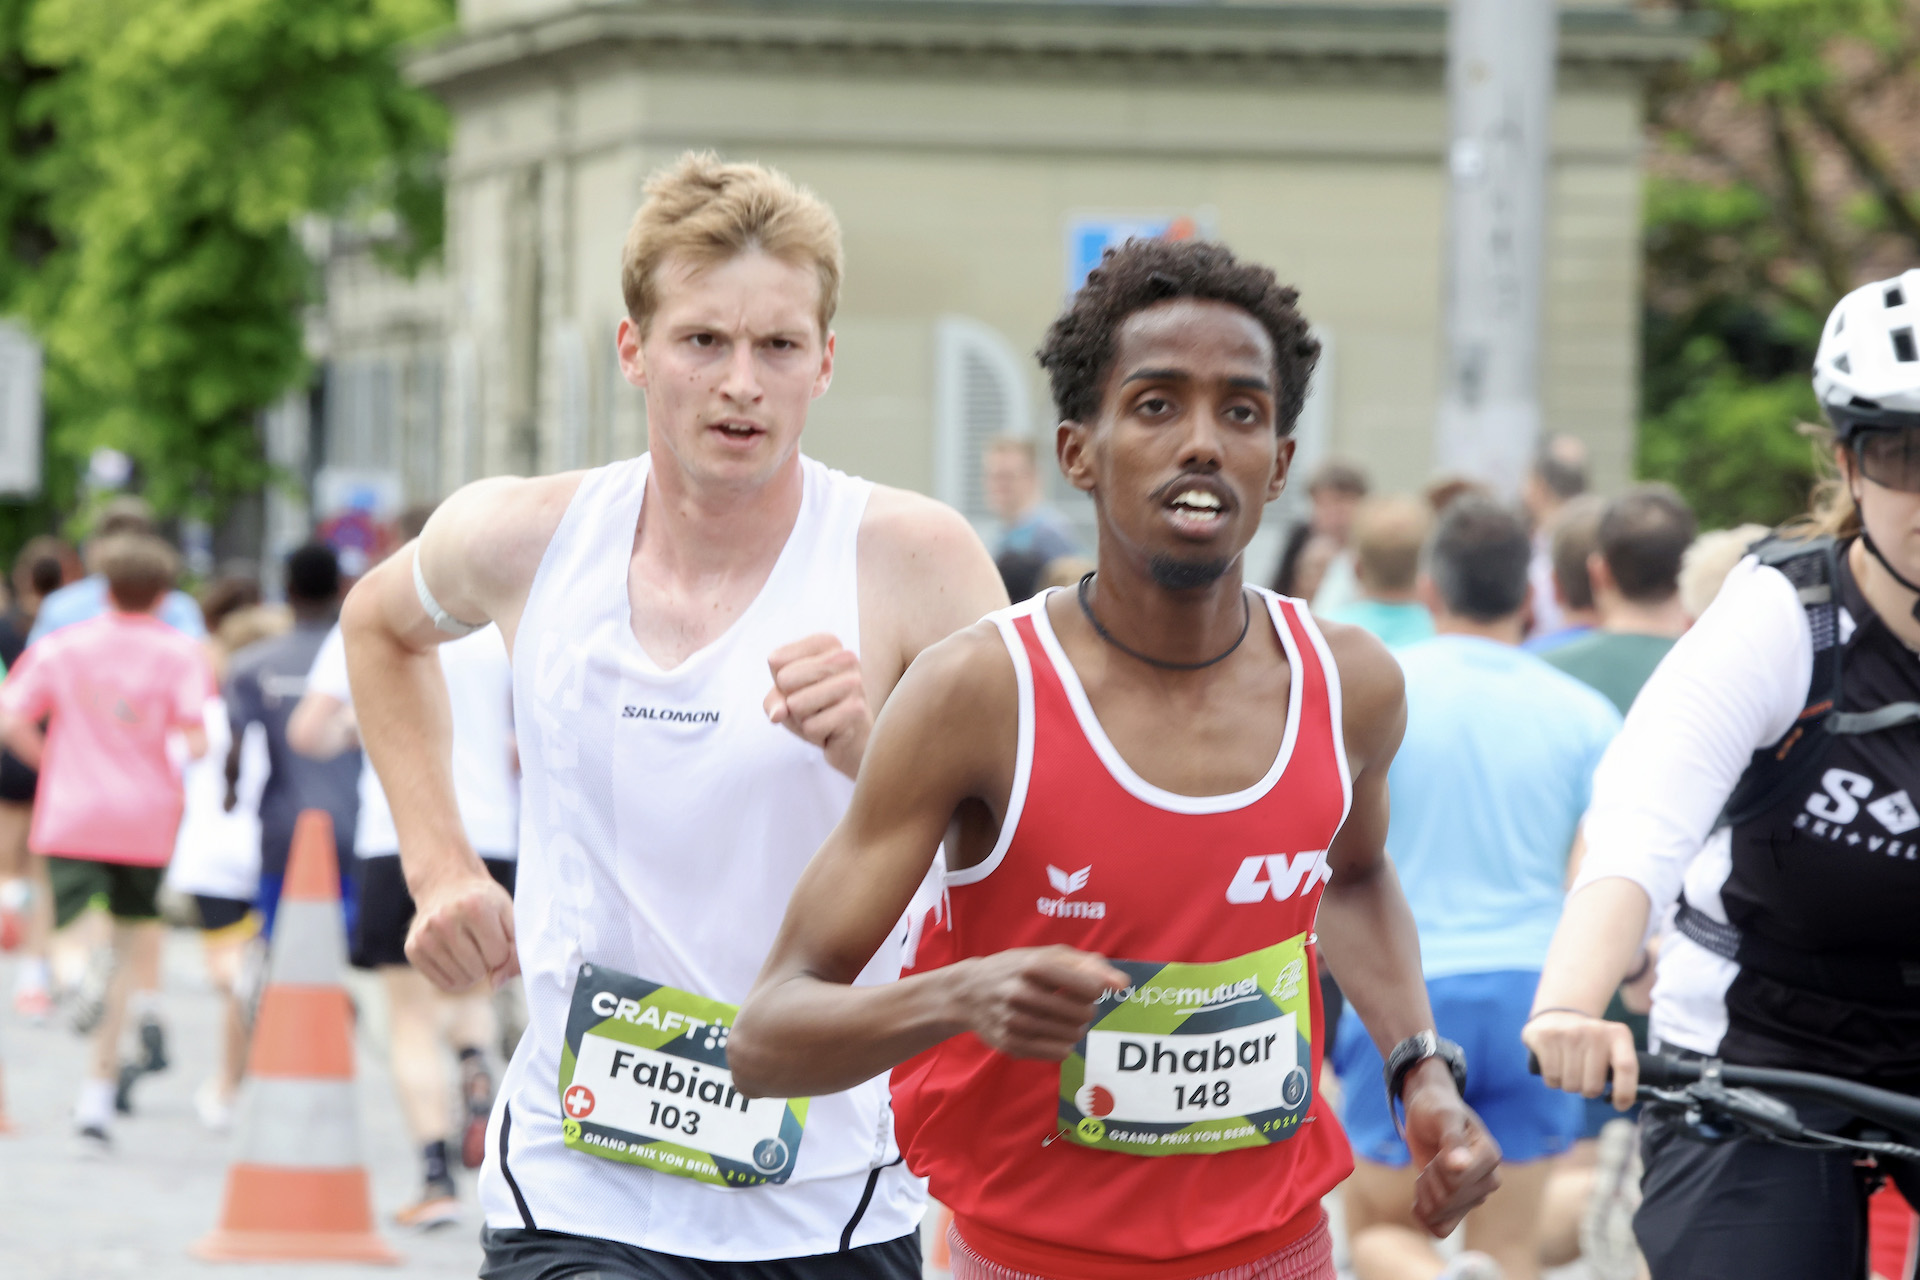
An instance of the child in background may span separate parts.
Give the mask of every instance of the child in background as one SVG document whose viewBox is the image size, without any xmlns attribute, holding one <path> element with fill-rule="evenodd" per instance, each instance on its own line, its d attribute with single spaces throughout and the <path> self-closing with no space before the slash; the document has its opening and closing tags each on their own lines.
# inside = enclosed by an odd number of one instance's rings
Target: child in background
<svg viewBox="0 0 1920 1280">
<path fill-rule="evenodd" d="M 177 733 L 194 759 L 207 751 L 202 709 L 212 684 L 201 646 L 154 616 L 179 575 L 178 555 L 152 535 L 128 533 L 105 538 L 95 550 L 112 606 L 105 615 L 61 629 L 30 646 L 0 691 L 0 721 L 6 743 L 23 762 L 42 771 L 28 846 L 47 859 L 58 929 L 75 919 L 96 895 L 104 897 L 113 920 L 113 970 L 102 1018 L 94 1033 L 94 1056 L 75 1110 L 76 1129 L 88 1146 L 107 1149 L 119 1063 L 119 1038 L 130 990 L 156 988 L 163 934 L 156 897 L 175 843 L 184 801 L 179 769 L 168 748 Z"/>
<path fill-rule="evenodd" d="M 246 1061 L 248 1001 L 265 959 L 254 900 L 260 873 L 259 799 L 268 770 L 266 742 L 258 728 L 245 735 L 236 751 L 225 699 L 215 691 L 204 704 L 209 752 L 184 770 L 185 809 L 165 887 L 192 898 L 201 932 L 203 957 L 211 983 L 222 997 L 223 1047 L 218 1069 L 195 1090 L 194 1105 L 203 1125 L 217 1132 L 227 1129 Z M 200 591 L 199 600 L 209 634 L 203 646 L 215 678 L 224 686 L 232 656 L 243 648 L 286 632 L 292 621 L 286 608 L 260 604 L 257 579 L 228 576 Z M 123 1065 L 121 1091 L 126 1096 L 143 1063 Z"/>
</svg>

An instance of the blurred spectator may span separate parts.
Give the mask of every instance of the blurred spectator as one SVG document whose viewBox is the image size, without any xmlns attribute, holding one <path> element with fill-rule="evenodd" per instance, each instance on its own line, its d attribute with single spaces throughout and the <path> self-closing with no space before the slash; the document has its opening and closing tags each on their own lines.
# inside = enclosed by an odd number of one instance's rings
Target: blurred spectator
<svg viewBox="0 0 1920 1280">
<path fill-rule="evenodd" d="M 1438 1033 L 1462 1044 L 1470 1065 L 1466 1096 L 1504 1151 L 1501 1188 L 1465 1219 L 1470 1263 L 1447 1272 L 1411 1215 L 1417 1178 L 1381 1087 L 1381 1056 L 1357 1019 L 1342 1019 L 1333 1059 L 1348 1098 L 1345 1120 L 1357 1163 L 1345 1200 L 1354 1272 L 1371 1280 L 1426 1280 L 1439 1274 L 1535 1276 L 1539 1209 L 1551 1161 L 1581 1133 L 1581 1099 L 1549 1090 L 1527 1070 L 1527 1052 L 1518 1040 L 1562 905 L 1567 862 L 1597 762 L 1621 721 L 1606 699 L 1518 648 L 1527 611 L 1529 534 L 1518 514 L 1483 497 L 1465 496 L 1449 505 L 1429 543 L 1420 590 L 1433 612 L 1437 636 L 1395 653 L 1406 679 L 1407 728 L 1388 778 L 1394 802 L 1386 841 L 1418 927 L 1424 971 Z"/>
<path fill-rule="evenodd" d="M 210 636 L 216 633 L 227 617 L 242 609 L 258 606 L 262 601 L 262 590 L 257 566 L 250 561 L 236 560 L 221 566 L 219 572 L 202 586 L 197 594 L 203 622 Z"/>
<path fill-rule="evenodd" d="M 298 814 L 309 807 L 325 811 L 330 816 L 344 885 L 350 880 L 361 768 L 360 752 L 353 748 L 322 762 L 294 752 L 287 739 L 288 720 L 306 692 L 308 673 L 338 616 L 341 574 L 336 552 L 321 543 L 310 543 L 289 554 L 286 564 L 286 593 L 294 624 L 286 633 L 248 648 L 234 657 L 225 685 L 230 732 L 224 763 L 227 807 L 233 807 L 242 769 L 242 748 L 249 726 L 259 724 L 266 738 L 267 771 L 259 798 L 259 873 L 254 903 L 264 931 L 270 935 Z M 352 904 L 351 892 L 342 901 Z"/>
<path fill-rule="evenodd" d="M 1567 625 L 1554 598 L 1551 532 L 1554 519 L 1564 505 L 1587 491 L 1589 483 L 1588 450 L 1583 440 L 1565 434 L 1547 437 L 1542 443 L 1523 487 L 1523 502 L 1530 519 L 1533 536 L 1533 554 L 1528 573 L 1534 614 L 1530 634 L 1539 635 L 1557 631 Z"/>
<path fill-rule="evenodd" d="M 1599 621 L 1588 564 L 1598 547 L 1599 525 L 1608 504 L 1597 495 L 1583 495 L 1566 503 L 1556 516 L 1549 532 L 1554 598 L 1563 624 L 1555 630 L 1536 630 L 1523 646 L 1535 654 L 1544 654 L 1591 633 Z"/>
<path fill-rule="evenodd" d="M 0 950 L 19 950 L 20 960 L 15 977 L 14 1002 L 17 1013 L 32 1022 L 44 1021 L 52 1011 L 51 977 L 46 954 L 52 919 L 51 897 L 42 860 L 29 852 L 27 838 L 38 775 L 9 751 L 0 751 Z M 16 558 L 12 574 L 12 603 L 0 621 L 0 661 L 8 671 L 16 667 L 44 599 L 78 574 L 78 561 L 71 548 L 59 539 L 44 535 L 29 540 Z"/>
<path fill-rule="evenodd" d="M 165 883 L 173 892 L 190 897 L 195 904 L 207 973 L 223 1004 L 221 1065 L 195 1090 L 194 1105 L 204 1125 L 222 1132 L 228 1125 L 245 1062 L 247 1043 L 243 971 L 259 927 L 253 908 L 260 862 L 258 803 L 269 765 L 265 735 L 257 730 L 237 740 L 232 735 L 227 702 L 218 690 L 227 684 L 234 655 L 254 643 L 285 631 L 291 620 L 286 610 L 262 605 L 257 569 L 242 561 L 226 567 L 198 593 L 210 635 L 205 647 L 218 685 L 204 704 L 209 754 L 189 763 L 184 771 L 185 810 Z M 238 804 L 226 775 L 233 758 L 244 758 Z M 122 1068 L 121 1093 L 126 1094 L 141 1072 L 139 1064 Z"/>
<path fill-rule="evenodd" d="M 1331 568 L 1341 553 L 1338 545 L 1330 535 L 1314 533 L 1309 535 L 1297 556 L 1291 574 L 1293 585 L 1300 593 L 1299 598 L 1313 604 Z"/>
<path fill-rule="evenodd" d="M 1680 601 L 1678 583 L 1682 561 L 1694 532 L 1694 515 L 1674 490 L 1664 485 L 1644 485 L 1605 504 L 1587 563 L 1599 627 L 1543 655 L 1546 661 L 1605 695 L 1624 716 L 1651 673 L 1691 622 Z M 1606 1099 L 1584 1100 L 1583 1138 L 1555 1174 L 1543 1223 L 1544 1260 L 1557 1265 L 1577 1257 L 1580 1222 L 1595 1186 L 1616 1186 L 1633 1151 L 1631 1142 L 1596 1141 L 1617 1114 Z M 1630 1009 L 1618 991 L 1611 996 L 1605 1017 L 1631 1027 L 1637 1048 L 1647 1049 L 1647 1017 Z M 1651 982 L 1652 958 L 1645 956 L 1635 966 L 1646 982 Z M 1556 539 L 1556 575 L 1560 570 L 1559 544 Z"/>
<path fill-rule="evenodd" d="M 1335 460 L 1324 463 L 1307 483 L 1311 510 L 1306 519 L 1296 522 L 1286 536 L 1272 587 L 1277 593 L 1313 601 L 1326 573 L 1327 563 L 1346 546 L 1354 513 L 1370 488 L 1366 473 L 1351 463 Z M 1317 537 L 1322 541 L 1313 558 L 1320 562 L 1309 589 L 1303 569 L 1303 558 L 1308 556 L 1310 544 Z"/>
<path fill-rule="evenodd" d="M 1041 586 L 1040 578 L 1050 560 L 1034 550 L 1002 550 L 995 558 L 995 565 L 1002 578 L 1010 601 L 1019 602 L 1030 598 Z"/>
<path fill-rule="evenodd" d="M 1598 549 L 1587 562 L 1600 624 L 1596 632 L 1545 654 L 1548 662 L 1606 695 L 1624 715 L 1643 684 L 1692 621 L 1678 597 L 1681 562 L 1695 535 L 1695 519 L 1689 507 L 1669 485 L 1651 484 L 1636 487 L 1608 503 L 1598 529 Z"/>
<path fill-rule="evenodd" d="M 166 543 L 149 534 L 123 533 L 99 539 L 91 550 L 109 598 L 108 611 L 31 646 L 0 695 L 6 741 L 21 759 L 44 770 L 31 833 L 32 848 L 47 858 L 59 928 L 71 922 L 100 896 L 114 920 L 112 973 L 74 1119 L 79 1135 L 97 1148 L 106 1148 L 120 1072 L 119 1037 L 132 993 L 157 989 L 163 933 L 156 896 L 174 847 L 183 801 L 180 777 L 170 753 L 170 739 L 179 733 L 193 758 L 206 752 L 203 714 L 210 673 L 200 647 L 154 618 L 179 573 L 178 556 Z M 161 1056 L 157 1042 L 147 1043 L 149 1055 Z"/>
<path fill-rule="evenodd" d="M 1353 554 L 1360 599 L 1326 615 L 1330 620 L 1360 626 L 1393 648 L 1430 638 L 1435 631 L 1428 607 L 1419 601 L 1415 591 L 1422 548 L 1432 521 L 1425 503 L 1413 497 L 1393 496 L 1366 500 L 1356 513 L 1352 527 Z"/>
<path fill-rule="evenodd" d="M 1080 549 L 1069 520 L 1044 501 L 1037 466 L 1037 456 L 1032 440 L 1002 435 L 988 445 L 982 464 L 987 503 L 1004 528 L 995 556 L 1021 552 L 1037 556 L 1040 564 L 1058 557 L 1077 553 Z M 1009 597 L 1020 601 L 1032 595 L 1015 593 L 1009 585 Z"/>
<path fill-rule="evenodd" d="M 1716 597 L 1727 576 L 1752 545 L 1770 532 L 1767 526 L 1751 522 L 1729 530 L 1708 531 L 1699 535 L 1683 557 L 1679 580 L 1679 588 L 1682 608 L 1690 619 L 1697 620 Z"/>
<path fill-rule="evenodd" d="M 18 660 L 45 599 L 73 579 L 67 565 L 78 562 L 70 547 L 61 540 L 48 534 L 29 539 L 16 558 L 11 575 L 12 600 L 0 622 L 0 662 L 10 669 Z"/>
<path fill-rule="evenodd" d="M 96 546 L 120 533 L 158 537 L 150 506 L 141 499 L 129 495 L 114 498 L 103 507 L 90 539 L 87 554 L 89 575 L 55 591 L 44 599 L 29 636 L 29 644 L 62 627 L 104 615 L 110 608 L 106 578 L 94 562 Z M 183 591 L 172 588 L 159 604 L 156 617 L 195 639 L 203 638 L 205 629 L 198 603 Z"/>
<path fill-rule="evenodd" d="M 1441 516 L 1452 503 L 1462 497 L 1472 495 L 1491 499 L 1493 495 L 1491 489 L 1481 481 L 1457 474 L 1449 474 L 1436 477 L 1428 483 L 1421 493 L 1434 517 Z"/>
<path fill-rule="evenodd" d="M 1088 574 L 1095 571 L 1096 565 L 1091 558 L 1076 555 L 1057 558 L 1046 565 L 1041 572 L 1036 589 L 1061 588 L 1074 588 Z"/>
</svg>

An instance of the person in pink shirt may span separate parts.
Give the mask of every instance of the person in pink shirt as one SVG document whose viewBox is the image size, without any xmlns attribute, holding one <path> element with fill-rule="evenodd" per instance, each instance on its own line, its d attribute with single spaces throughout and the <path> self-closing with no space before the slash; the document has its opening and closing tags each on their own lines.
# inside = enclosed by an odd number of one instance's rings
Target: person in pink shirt
<svg viewBox="0 0 1920 1280">
<path fill-rule="evenodd" d="M 46 859 L 54 895 L 56 928 L 66 927 L 94 898 L 103 896 L 114 922 L 114 969 L 103 1016 L 95 1031 L 93 1062 L 74 1113 L 81 1138 L 105 1148 L 113 1110 L 120 1031 L 130 990 L 156 987 L 163 933 L 156 899 L 185 804 L 179 765 L 170 743 L 177 737 L 195 759 L 207 751 L 202 709 L 212 681 L 200 644 L 157 619 L 154 611 L 172 588 L 180 567 L 172 547 L 150 534 L 122 534 L 103 541 L 96 554 L 113 604 L 110 613 L 57 631 L 30 646 L 0 689 L 0 734 L 14 754 L 42 771 L 28 845 Z"/>
</svg>

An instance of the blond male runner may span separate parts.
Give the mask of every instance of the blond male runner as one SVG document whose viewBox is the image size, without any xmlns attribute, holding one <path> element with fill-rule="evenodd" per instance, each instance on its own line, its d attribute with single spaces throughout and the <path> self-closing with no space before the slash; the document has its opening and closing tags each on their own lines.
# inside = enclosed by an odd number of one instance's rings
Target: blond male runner
<svg viewBox="0 0 1920 1280">
<path fill-rule="evenodd" d="M 830 384 L 842 249 L 831 210 L 776 171 L 692 154 L 651 180 L 622 257 L 621 369 L 646 398 L 649 454 L 588 472 L 474 483 L 444 504 L 416 544 L 374 571 L 350 596 L 343 620 L 362 734 L 393 804 L 408 882 L 419 907 L 407 951 L 420 970 L 447 989 L 525 971 L 530 1023 L 499 1092 L 482 1179 L 488 1278 L 918 1277 L 922 1189 L 899 1162 L 884 1079 L 811 1100 L 746 1100 L 731 1088 L 724 1052 L 733 1007 L 746 996 L 804 865 L 846 808 L 874 714 L 921 650 L 1006 601 L 990 559 L 964 519 L 936 502 L 835 473 L 798 451 L 808 407 Z M 463 839 L 448 776 L 448 707 L 431 647 L 491 620 L 511 647 L 524 785 L 518 901 L 510 904 Z M 898 942 L 869 965 L 865 981 L 889 981 L 899 969 Z"/>
</svg>

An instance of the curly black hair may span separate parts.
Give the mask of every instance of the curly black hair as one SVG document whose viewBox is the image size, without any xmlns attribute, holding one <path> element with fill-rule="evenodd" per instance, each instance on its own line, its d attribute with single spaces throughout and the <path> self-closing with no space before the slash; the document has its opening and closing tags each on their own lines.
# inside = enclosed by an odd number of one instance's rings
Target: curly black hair
<svg viewBox="0 0 1920 1280">
<path fill-rule="evenodd" d="M 1222 244 L 1199 240 L 1177 241 L 1132 239 L 1109 251 L 1049 330 L 1037 358 L 1048 374 L 1058 413 L 1066 420 L 1090 422 L 1098 415 L 1105 380 L 1115 359 L 1116 335 L 1131 314 L 1171 298 L 1186 297 L 1223 302 L 1244 309 L 1266 329 L 1273 343 L 1278 394 L 1276 427 L 1282 437 L 1294 430 L 1321 349 L 1296 305 L 1297 291 L 1280 283 L 1272 269 L 1240 261 Z"/>
</svg>

